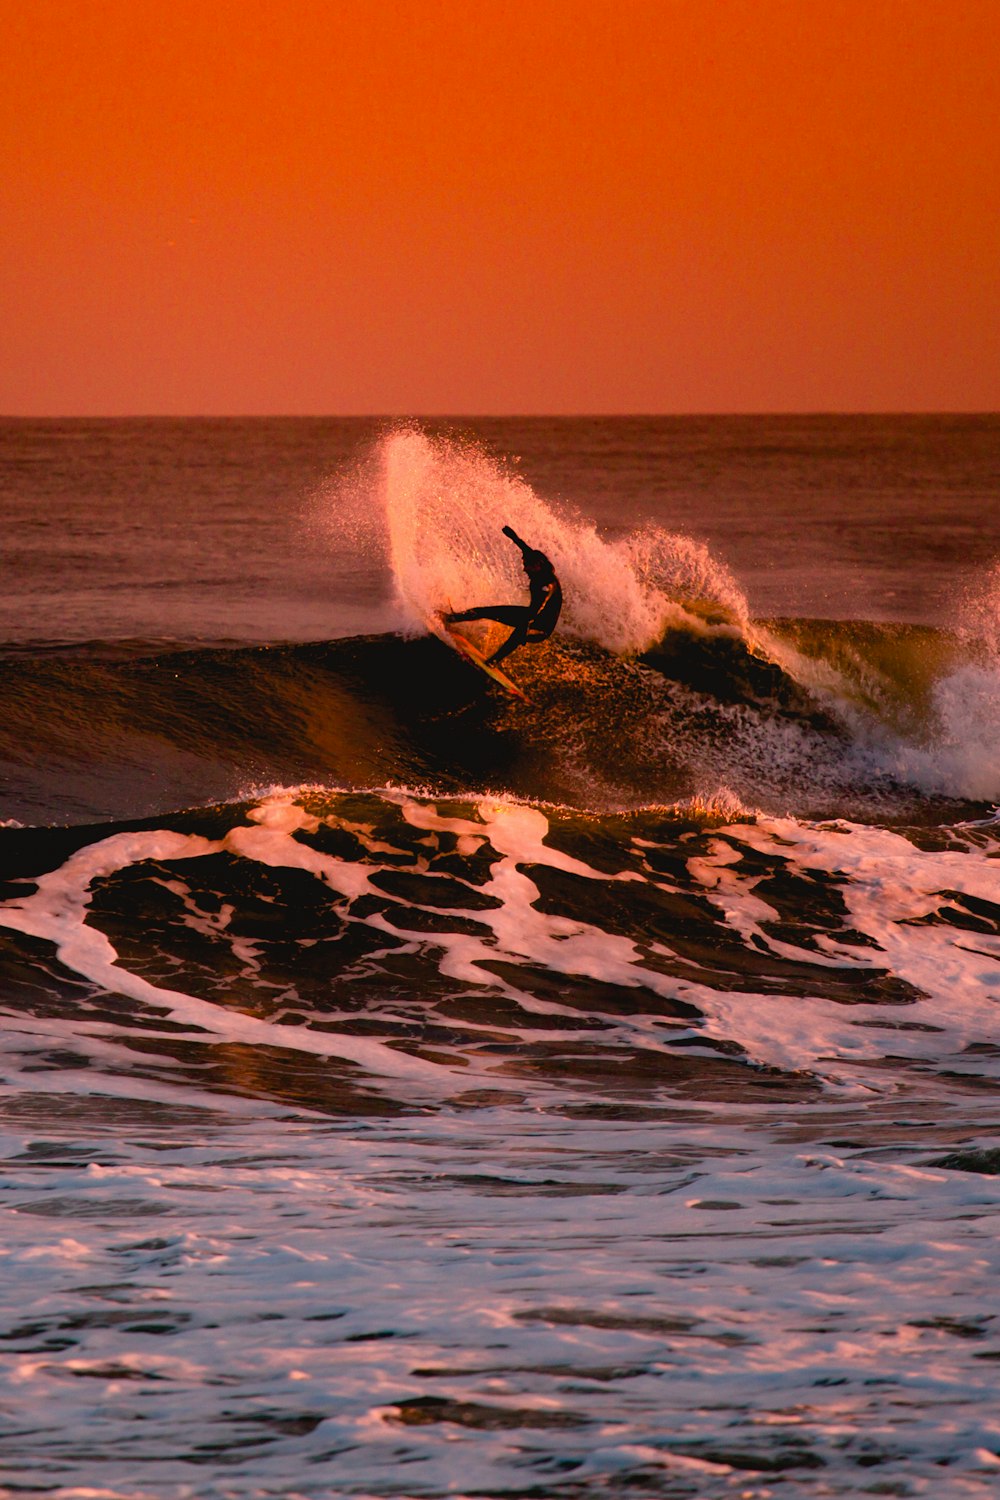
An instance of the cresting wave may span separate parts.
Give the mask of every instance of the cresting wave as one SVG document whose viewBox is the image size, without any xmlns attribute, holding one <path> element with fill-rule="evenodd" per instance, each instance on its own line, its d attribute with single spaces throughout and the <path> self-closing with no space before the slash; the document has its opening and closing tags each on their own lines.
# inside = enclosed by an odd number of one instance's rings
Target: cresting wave
<svg viewBox="0 0 1000 1500">
<path fill-rule="evenodd" d="M 515 671 L 532 702 L 515 704 L 434 637 L 374 636 L 298 646 L 189 649 L 92 645 L 5 653 L 6 714 L 0 728 L 3 815 L 29 824 L 128 817 L 232 798 L 255 786 L 311 782 L 360 788 L 400 784 L 449 794 L 493 792 L 605 812 L 733 793 L 744 805 L 783 815 L 935 820 L 980 815 L 1000 793 L 1000 769 L 990 735 L 1000 677 L 994 667 L 955 641 L 919 629 L 789 621 L 768 631 L 781 648 L 766 658 L 736 634 L 671 631 L 650 651 L 622 658 L 589 641 L 560 637 L 520 655 Z M 796 663 L 798 678 L 776 657 Z"/>
<path fill-rule="evenodd" d="M 386 556 L 398 618 L 406 634 L 420 635 L 434 611 L 524 597 L 519 559 L 501 533 L 508 522 L 549 554 L 563 583 L 566 601 L 558 635 L 549 648 L 518 654 L 516 672 L 541 693 L 549 738 L 563 741 L 579 775 L 538 786 L 536 794 L 603 806 L 672 799 L 680 789 L 710 794 L 718 785 L 735 786 L 744 800 L 788 812 L 846 811 L 860 815 L 907 789 L 921 796 L 991 802 L 1000 798 L 1000 583 L 995 569 L 957 608 L 951 630 L 851 622 L 755 619 L 748 600 L 728 568 L 699 541 L 650 523 L 626 534 L 605 536 L 566 506 L 549 504 L 512 468 L 470 441 L 440 438 L 407 427 L 387 434 L 350 478 L 325 499 L 335 531 Z M 598 745 L 618 723 L 617 758 L 625 773 L 616 781 L 603 774 Z M 573 711 L 574 687 L 589 677 L 592 733 Z M 503 638 L 502 626 L 479 625 L 479 644 L 490 650 Z M 600 707 L 614 705 L 602 723 Z"/>
<path fill-rule="evenodd" d="M 324 504 L 342 545 L 378 550 L 389 568 L 396 631 L 324 643 L 227 649 L 119 642 L 8 648 L 4 655 L 6 712 L 0 730 L 1 814 L 27 822 L 131 816 L 235 797 L 252 786 L 308 781 L 363 788 L 402 784 L 450 794 L 492 792 L 604 811 L 731 793 L 747 805 L 780 814 L 890 819 L 976 815 L 959 804 L 1000 801 L 1000 586 L 994 573 L 947 633 L 923 627 L 806 620 L 755 621 L 734 578 L 699 542 L 655 527 L 604 539 L 593 525 L 546 504 L 525 481 L 474 446 L 406 430 L 390 434 Z M 566 603 L 558 634 L 543 646 L 520 651 L 512 668 L 532 701 L 514 705 L 425 630 L 434 609 L 525 597 L 518 555 L 501 533 L 507 521 L 550 554 L 562 578 Z M 486 647 L 502 637 L 502 626 L 480 625 Z"/>
<path fill-rule="evenodd" d="M 652 525 L 618 540 L 603 540 L 591 523 L 554 511 L 527 483 L 471 444 L 431 439 L 419 431 L 405 430 L 384 439 L 368 479 L 384 526 L 396 594 L 414 630 L 422 629 L 429 614 L 459 600 L 463 609 L 524 595 L 520 558 L 501 534 L 507 523 L 550 556 L 563 583 L 565 602 L 560 628 L 572 636 L 595 643 L 616 656 L 635 656 L 659 643 L 670 629 L 701 632 L 714 628 L 746 636 L 751 632 L 746 603 L 734 579 L 699 543 Z"/>
</svg>

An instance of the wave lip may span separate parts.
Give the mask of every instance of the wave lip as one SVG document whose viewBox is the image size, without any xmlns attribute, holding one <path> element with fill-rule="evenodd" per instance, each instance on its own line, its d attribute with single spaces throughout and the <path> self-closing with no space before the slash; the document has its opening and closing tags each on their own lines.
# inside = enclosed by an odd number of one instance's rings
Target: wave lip
<svg viewBox="0 0 1000 1500">
<path fill-rule="evenodd" d="M 441 609 L 475 607 L 522 598 L 525 590 L 519 555 L 501 533 L 508 524 L 550 557 L 563 584 L 564 600 L 561 628 L 575 638 L 591 641 L 618 656 L 640 652 L 659 641 L 668 628 L 704 629 L 706 612 L 743 631 L 750 625 L 747 602 L 727 569 L 701 543 L 650 524 L 618 540 L 604 540 L 591 522 L 547 504 L 522 478 L 472 444 L 431 438 L 418 429 L 408 428 L 389 434 L 382 442 L 371 479 L 371 503 L 383 520 L 387 552 L 398 602 L 416 631 Z"/>
</svg>

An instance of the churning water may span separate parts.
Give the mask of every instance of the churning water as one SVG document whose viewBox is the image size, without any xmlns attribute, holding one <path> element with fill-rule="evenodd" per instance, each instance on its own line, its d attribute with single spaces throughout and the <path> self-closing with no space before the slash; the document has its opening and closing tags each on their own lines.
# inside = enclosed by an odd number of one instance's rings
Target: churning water
<svg viewBox="0 0 1000 1500">
<path fill-rule="evenodd" d="M 5 1230 L 0 1249 L 0 1477 L 12 1493 L 116 1497 L 773 1497 L 992 1494 L 1000 1468 L 996 1098 L 1000 1067 L 1000 574 L 1000 421 L 993 418 L 630 419 L 405 425 L 319 421 L 3 423 L 6 555 L 0 776 L 0 1060 Z M 555 637 L 508 660 L 529 702 L 511 700 L 426 630 L 434 610 L 525 599 L 525 580 L 505 523 L 551 556 L 567 600 Z"/>
</svg>

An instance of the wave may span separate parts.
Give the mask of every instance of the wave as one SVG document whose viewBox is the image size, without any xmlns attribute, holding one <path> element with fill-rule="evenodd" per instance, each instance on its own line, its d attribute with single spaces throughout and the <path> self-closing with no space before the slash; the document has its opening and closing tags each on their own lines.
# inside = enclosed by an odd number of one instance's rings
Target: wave
<svg viewBox="0 0 1000 1500">
<path fill-rule="evenodd" d="M 952 632 L 861 622 L 755 619 L 733 575 L 700 543 L 652 525 L 610 538 L 566 508 L 547 504 L 514 470 L 476 445 L 404 428 L 386 435 L 348 477 L 316 499 L 317 510 L 341 546 L 374 553 L 389 568 L 394 631 L 330 642 L 261 647 L 114 642 L 10 648 L 4 653 L 5 715 L 0 727 L 1 818 L 40 821 L 130 816 L 238 795 L 271 783 L 317 782 L 362 788 L 401 783 L 446 793 L 491 791 L 603 811 L 727 793 L 769 812 L 886 818 L 948 815 L 947 804 L 1000 800 L 1000 572 L 962 608 Z M 427 631 L 435 610 L 525 598 L 519 553 L 501 533 L 508 523 L 551 556 L 563 583 L 566 606 L 555 638 L 519 652 L 510 665 L 531 703 L 514 703 Z M 503 639 L 504 627 L 483 622 L 470 628 L 487 650 Z"/>
<path fill-rule="evenodd" d="M 600 801 L 671 794 L 682 763 L 698 791 L 718 776 L 736 778 L 742 795 L 806 812 L 857 792 L 859 812 L 874 792 L 909 787 L 933 797 L 991 801 L 1000 797 L 1000 763 L 993 749 L 1000 735 L 1000 563 L 957 609 L 954 628 L 949 632 L 857 622 L 754 620 L 749 602 L 731 572 L 700 541 L 651 523 L 622 535 L 605 535 L 566 505 L 553 506 L 535 492 L 509 463 L 467 440 L 430 437 L 415 427 L 387 433 L 347 481 L 325 498 L 332 525 L 376 546 L 388 561 L 397 611 L 410 633 L 420 633 L 435 611 L 524 597 L 519 557 L 502 536 L 507 523 L 549 554 L 563 583 L 565 601 L 559 641 L 570 644 L 557 664 L 547 659 L 542 673 L 565 683 L 573 643 L 609 653 L 623 665 L 594 679 L 593 724 L 555 722 L 553 735 L 568 731 L 585 785 L 600 768 L 599 733 L 617 725 L 625 666 L 638 663 L 697 693 L 699 701 L 661 703 L 609 736 L 616 762 L 625 772 L 617 789 L 600 773 L 592 794 Z M 503 627 L 481 625 L 478 644 L 490 651 L 503 639 Z M 517 669 L 533 677 L 538 658 L 522 652 Z M 729 755 L 712 753 L 720 734 L 728 741 Z M 663 784 L 647 769 L 659 753 Z"/>
<path fill-rule="evenodd" d="M 873 1464 L 930 1495 L 990 1473 L 996 1419 L 980 1394 L 995 1274 L 996 1146 L 989 1133 L 1000 1068 L 995 1036 L 1000 824 L 941 832 L 645 812 L 596 818 L 514 804 L 288 789 L 251 802 L 116 827 L 0 831 L 1 867 L 21 873 L 0 891 L 0 962 L 7 1136 L 4 1353 L 16 1380 L 5 1460 L 24 1488 L 93 1479 L 95 1494 L 134 1495 L 137 1468 L 158 1493 L 248 1493 L 308 1470 L 325 1493 L 399 1493 L 402 1462 L 424 1494 L 454 1493 L 457 1445 L 478 1494 L 722 1495 L 818 1492 L 859 1493 Z"/>
<path fill-rule="evenodd" d="M 6 711 L 0 717 L 0 1002 L 8 1135 L 5 1352 L 18 1375 L 10 1459 L 26 1486 L 90 1478 L 123 1493 L 141 1472 L 259 1484 L 308 1468 L 324 1486 L 396 1492 L 402 1462 L 424 1492 L 454 1489 L 456 1447 L 478 1492 L 730 1493 L 768 1480 L 856 1492 L 861 1469 L 934 1492 L 943 1470 L 974 1487 L 997 1447 L 981 1389 L 995 1160 L 982 1101 L 996 1096 L 1000 822 L 959 797 L 997 794 L 997 598 L 987 590 L 949 632 L 808 620 L 757 621 L 704 550 L 661 533 L 606 543 L 564 515 L 545 520 L 525 486 L 508 493 L 484 458 L 468 527 L 510 519 L 550 547 L 573 586 L 564 630 L 513 662 L 531 703 L 514 703 L 423 629 L 423 612 L 444 590 L 507 585 L 477 572 L 430 481 L 459 484 L 458 456 L 405 440 L 379 449 L 357 491 L 387 559 L 389 521 L 399 545 L 391 575 L 403 632 L 273 648 L 145 642 L 50 643 L 2 653 Z M 50 1388 L 57 1424 L 37 1420 Z M 571 573 L 576 538 L 589 562 Z"/>
<path fill-rule="evenodd" d="M 30 822 L 130 816 L 230 797 L 275 782 L 318 782 L 361 789 L 399 783 L 445 793 L 492 791 L 597 810 L 666 803 L 730 791 L 748 805 L 799 815 L 912 816 L 922 803 L 937 816 L 944 802 L 1000 796 L 992 726 L 999 691 L 995 670 L 933 631 L 801 621 L 773 623 L 774 656 L 765 656 L 738 635 L 670 629 L 650 651 L 622 658 L 591 642 L 559 637 L 518 657 L 515 671 L 531 702 L 516 703 L 433 636 L 380 635 L 296 646 L 162 650 L 118 643 L 5 654 L 6 713 L 0 728 L 1 815 Z M 980 686 L 976 725 L 968 682 Z"/>
</svg>

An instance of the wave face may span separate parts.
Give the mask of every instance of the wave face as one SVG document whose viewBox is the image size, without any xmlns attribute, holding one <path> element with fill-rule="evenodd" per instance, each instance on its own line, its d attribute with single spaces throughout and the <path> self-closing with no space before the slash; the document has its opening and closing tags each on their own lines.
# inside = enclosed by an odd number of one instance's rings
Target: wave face
<svg viewBox="0 0 1000 1500">
<path fill-rule="evenodd" d="M 8 1208 L 0 1267 L 5 1479 L 23 1491 L 189 1500 L 325 1494 L 722 1500 L 894 1493 L 991 1493 L 1000 1453 L 992 1389 L 1000 1180 L 991 1102 L 1000 1082 L 996 1021 L 1000 981 L 1000 575 L 987 570 L 943 624 L 755 616 L 735 577 L 703 543 L 650 521 L 600 529 L 473 444 L 402 428 L 312 498 L 314 538 L 335 539 L 343 580 L 355 570 L 372 632 L 302 643 L 23 640 L 3 648 L 0 730 L 0 1186 Z M 568 598 L 558 633 L 510 663 L 529 701 L 514 701 L 426 630 L 434 609 L 525 597 L 517 555 L 500 534 L 507 522 L 553 556 Z"/>
<path fill-rule="evenodd" d="M 522 655 L 512 668 L 531 702 L 518 704 L 434 637 L 373 636 L 299 647 L 166 649 L 97 646 L 6 653 L 7 714 L 0 728 L 0 755 L 7 815 L 25 823 L 145 815 L 154 810 L 216 800 L 275 783 L 317 782 L 363 788 L 395 783 L 451 793 L 484 790 L 602 810 L 727 797 L 752 807 L 807 816 L 939 817 L 963 800 L 982 803 L 1000 794 L 994 743 L 996 669 L 957 642 L 926 630 L 787 622 L 768 629 L 770 657 L 730 630 L 669 630 L 653 649 L 624 659 L 585 639 L 557 638 Z"/>
<path fill-rule="evenodd" d="M 769 812 L 891 820 L 973 816 L 1000 797 L 1000 665 L 981 643 L 922 627 L 786 621 L 754 626 L 751 638 L 727 625 L 669 626 L 651 648 L 624 657 L 589 639 L 562 635 L 518 655 L 511 668 L 530 701 L 517 703 L 433 636 L 379 635 L 298 646 L 188 649 L 121 643 L 5 651 L 6 711 L 0 726 L 0 761 L 6 817 L 32 823 L 119 818 L 230 798 L 271 785 L 310 782 L 363 789 L 391 784 L 450 794 L 486 791 L 604 811 L 718 798 Z"/>
</svg>

